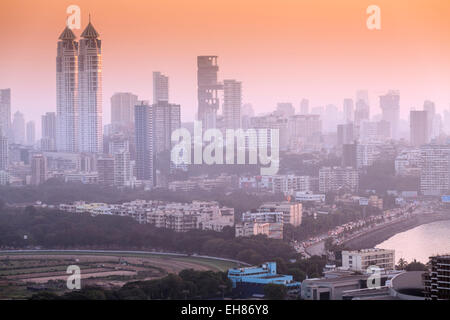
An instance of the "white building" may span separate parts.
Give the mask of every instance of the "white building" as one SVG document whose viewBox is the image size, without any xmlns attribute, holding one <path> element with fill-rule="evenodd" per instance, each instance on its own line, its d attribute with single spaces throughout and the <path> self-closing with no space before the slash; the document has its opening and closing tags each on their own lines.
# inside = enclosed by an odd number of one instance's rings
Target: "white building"
<svg viewBox="0 0 450 320">
<path fill-rule="evenodd" d="M 57 76 L 57 86 L 56 91 L 57 101 L 56 105 L 57 109 L 56 120 L 56 147 L 58 151 L 75 152 L 79 149 L 77 145 L 78 103 L 78 43 L 74 34 L 69 27 L 66 27 L 60 36 L 58 43 L 56 63 Z"/>
<path fill-rule="evenodd" d="M 362 272 L 366 272 L 369 267 L 374 266 L 378 267 L 384 270 L 395 270 L 395 250 L 379 249 L 362 249 L 364 250 L 350 251 L 342 251 L 342 268 Z"/>
<path fill-rule="evenodd" d="M 225 128 L 230 129 L 236 129 L 241 128 L 241 117 L 242 95 L 242 83 L 235 80 L 224 80 L 223 83 L 224 96 L 223 109 L 223 115 L 225 123 Z"/>
<path fill-rule="evenodd" d="M 421 165 L 420 188 L 421 192 L 425 195 L 442 195 L 450 190 L 450 145 L 425 145 L 420 148 L 421 154 Z"/>
<path fill-rule="evenodd" d="M 395 162 L 395 169 L 396 175 L 407 175 L 414 174 L 412 175 L 420 174 L 421 154 L 420 149 L 412 149 L 410 150 L 406 150 L 402 152 L 396 157 Z"/>
<path fill-rule="evenodd" d="M 324 167 L 319 170 L 319 191 L 325 193 L 331 191 L 338 191 L 343 188 L 347 189 L 352 192 L 356 192 L 358 189 L 359 181 L 359 177 L 358 172 L 355 168 L 349 167 Z"/>
<path fill-rule="evenodd" d="M 296 192 L 295 195 L 295 201 L 302 202 L 316 202 L 320 203 L 325 202 L 325 194 L 314 194 L 311 192 Z"/>
<path fill-rule="evenodd" d="M 264 203 L 258 208 L 259 212 L 281 212 L 283 215 L 283 224 L 290 224 L 294 226 L 299 226 L 302 222 L 302 204 L 300 203 L 289 202 L 274 202 Z"/>
<path fill-rule="evenodd" d="M 79 151 L 84 152 L 97 153 L 101 153 L 103 148 L 102 105 L 102 43 L 97 32 L 94 28 L 90 21 L 81 35 L 79 46 L 78 63 L 78 113 L 79 117 L 78 122 L 78 133 Z"/>
</svg>

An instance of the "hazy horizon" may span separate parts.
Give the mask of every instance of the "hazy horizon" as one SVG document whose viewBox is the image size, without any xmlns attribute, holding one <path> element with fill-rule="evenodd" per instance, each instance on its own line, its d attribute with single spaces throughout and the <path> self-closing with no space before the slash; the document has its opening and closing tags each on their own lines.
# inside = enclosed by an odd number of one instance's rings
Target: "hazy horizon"
<svg viewBox="0 0 450 320">
<path fill-rule="evenodd" d="M 175 0 L 153 3 L 144 1 L 113 1 L 60 1 L 38 0 L 34 1 L 3 1 L 0 5 L 0 26 L 3 31 L 3 46 L 0 56 L 0 88 L 12 88 L 12 113 L 19 110 L 25 114 L 26 120 L 35 120 L 40 129 L 40 116 L 49 111 L 56 111 L 56 78 L 55 74 L 56 42 L 65 25 L 66 9 L 71 3 L 81 7 L 81 30 L 73 30 L 78 37 L 86 25 L 89 13 L 103 43 L 103 124 L 110 123 L 110 97 L 116 92 L 134 92 L 141 99 L 152 100 L 152 71 L 160 71 L 169 77 L 170 101 L 181 105 L 182 122 L 192 121 L 197 111 L 196 56 L 201 55 L 219 55 L 219 80 L 236 79 L 243 82 L 243 103 L 252 103 L 256 114 L 274 110 L 277 102 L 292 102 L 298 112 L 301 98 L 310 99 L 310 108 L 334 103 L 341 111 L 344 98 L 354 98 L 357 89 L 369 89 L 371 115 L 380 114 L 378 96 L 393 88 L 400 91 L 401 117 L 407 120 L 409 109 L 422 109 L 424 100 L 433 100 L 439 113 L 450 106 L 450 40 L 450 20 L 445 18 L 450 11 L 450 4 L 438 0 L 394 1 L 379 0 L 375 2 L 348 0 L 337 3 L 321 0 L 311 3 L 307 1 L 213 1 L 194 0 L 187 3 Z M 366 27 L 366 9 L 371 3 L 381 7 L 382 30 L 369 31 Z"/>
</svg>

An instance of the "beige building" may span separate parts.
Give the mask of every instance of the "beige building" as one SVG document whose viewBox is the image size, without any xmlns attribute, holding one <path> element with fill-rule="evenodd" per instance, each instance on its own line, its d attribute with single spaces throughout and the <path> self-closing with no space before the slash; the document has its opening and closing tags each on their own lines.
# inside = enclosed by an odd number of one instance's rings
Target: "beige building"
<svg viewBox="0 0 450 320">
<path fill-rule="evenodd" d="M 302 203 L 292 203 L 287 201 L 285 202 L 277 202 L 265 203 L 259 207 L 259 212 L 282 212 L 283 216 L 283 224 L 290 224 L 294 226 L 299 226 L 302 222 Z"/>
<path fill-rule="evenodd" d="M 375 266 L 385 270 L 395 270 L 395 250 L 379 249 L 375 248 L 373 249 L 365 249 L 354 251 L 342 251 L 342 268 L 356 271 L 365 272 L 371 266 Z"/>
</svg>

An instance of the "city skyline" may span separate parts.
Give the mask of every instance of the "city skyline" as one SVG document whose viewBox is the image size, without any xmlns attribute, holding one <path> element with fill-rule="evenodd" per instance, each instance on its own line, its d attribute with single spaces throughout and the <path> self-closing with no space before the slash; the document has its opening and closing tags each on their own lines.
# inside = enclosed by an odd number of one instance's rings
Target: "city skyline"
<svg viewBox="0 0 450 320">
<path fill-rule="evenodd" d="M 116 92 L 133 92 L 143 99 L 152 100 L 151 72 L 159 70 L 171 79 L 171 100 L 182 105 L 182 121 L 193 121 L 197 107 L 195 58 L 199 55 L 212 54 L 220 56 L 219 79 L 239 79 L 243 84 L 243 102 L 253 103 L 256 113 L 271 112 L 280 101 L 291 101 L 298 111 L 301 99 L 309 98 L 311 107 L 335 104 L 341 109 L 344 98 L 354 98 L 355 90 L 367 88 L 370 95 L 371 114 L 381 114 L 378 97 L 395 88 L 400 91 L 401 118 L 406 119 L 410 109 L 419 108 L 425 100 L 435 101 L 438 113 L 449 107 L 450 95 L 444 88 L 449 87 L 449 80 L 444 75 L 449 73 L 450 65 L 445 56 L 450 47 L 445 40 L 448 21 L 444 19 L 444 12 L 450 12 L 449 6 L 435 1 L 426 7 L 420 1 L 405 7 L 400 0 L 395 5 L 381 0 L 383 28 L 378 31 L 370 31 L 365 26 L 365 5 L 352 1 L 344 1 L 339 8 L 329 2 L 322 13 L 315 4 L 280 2 L 278 6 L 267 0 L 260 9 L 250 13 L 249 2 L 241 6 L 235 25 L 228 32 L 219 26 L 230 13 L 230 6 L 220 2 L 215 5 L 224 13 L 213 14 L 208 28 L 201 28 L 205 23 L 196 20 L 197 12 L 190 18 L 183 17 L 167 31 L 158 33 L 170 13 L 178 17 L 182 10 L 192 10 L 187 6 L 173 1 L 160 9 L 161 15 L 152 20 L 156 28 L 146 28 L 147 24 L 111 24 L 107 16 L 126 21 L 138 20 L 152 5 L 139 2 L 121 19 L 124 3 L 119 2 L 106 8 L 99 2 L 92 4 L 80 0 L 82 29 L 86 25 L 88 13 L 92 14 L 107 46 L 104 55 L 104 122 L 109 124 L 110 114 L 109 98 Z M 8 68 L 1 67 L 5 72 L 0 78 L 0 88 L 12 88 L 12 113 L 19 110 L 37 123 L 42 114 L 56 110 L 54 80 L 50 75 L 54 67 L 54 42 L 63 26 L 67 4 L 63 2 L 46 6 L 50 17 L 35 30 L 20 31 L 29 24 L 37 24 L 43 5 L 39 1 L 20 9 L 5 2 L 1 11 L 3 28 L 17 28 L 21 37 L 5 39 L 12 45 L 6 47 L 0 63 L 8 62 Z M 261 25 L 251 26 L 244 17 L 265 17 L 270 22 L 278 21 L 277 12 L 291 17 L 271 31 Z M 12 48 L 18 49 L 29 43 L 32 51 L 43 63 L 29 68 L 26 56 L 13 54 Z M 166 40 L 161 48 L 148 51 L 136 49 L 154 45 L 156 39 Z M 299 21 L 308 13 L 317 18 L 312 23 L 309 18 L 301 22 L 292 19 L 296 13 Z M 210 3 L 201 10 L 216 12 Z M 216 36 L 209 41 L 204 37 L 214 32 Z M 387 46 L 392 47 L 388 54 L 380 51 Z M 18 19 L 2 16 L 7 12 Z M 25 70 L 34 70 L 29 76 L 24 74 Z M 16 68 L 10 66 L 18 65 L 20 58 L 22 67 Z M 442 12 L 431 19 L 431 13 Z M 78 37 L 82 30 L 73 30 Z M 35 38 L 40 39 L 39 45 L 35 45 Z M 330 16 L 337 9 L 337 17 Z M 178 28 L 180 24 L 187 27 L 182 30 Z M 260 27 L 262 32 L 256 32 L 255 28 Z M 356 48 L 354 43 L 364 43 Z M 311 34 L 317 34 L 317 38 L 311 38 Z M 29 86 L 32 78 L 35 86 Z M 144 35 L 139 26 L 146 30 Z M 183 44 L 186 50 L 179 50 Z M 275 11 L 269 14 L 269 8 Z"/>
</svg>

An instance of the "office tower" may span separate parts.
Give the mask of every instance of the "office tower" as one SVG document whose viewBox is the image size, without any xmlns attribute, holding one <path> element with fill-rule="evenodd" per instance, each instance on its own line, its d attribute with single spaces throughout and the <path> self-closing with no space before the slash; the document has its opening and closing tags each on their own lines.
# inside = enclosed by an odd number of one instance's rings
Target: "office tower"
<svg viewBox="0 0 450 320">
<path fill-rule="evenodd" d="M 355 109 L 355 113 L 354 118 L 355 124 L 359 126 L 363 121 L 369 121 L 370 115 L 369 110 L 370 112 L 368 105 L 367 106 L 363 100 L 359 100 L 356 102 Z"/>
<path fill-rule="evenodd" d="M 26 125 L 26 144 L 30 146 L 33 146 L 35 143 L 35 122 L 33 121 L 28 121 Z"/>
<path fill-rule="evenodd" d="M 300 113 L 301 115 L 305 115 L 309 114 L 309 100 L 307 99 L 302 99 L 300 103 Z"/>
<path fill-rule="evenodd" d="M 343 189 L 351 192 L 355 192 L 358 190 L 359 178 L 358 172 L 355 168 L 347 167 L 322 167 L 319 171 L 319 191 L 323 193 L 329 192 L 331 191 L 335 192 L 339 191 Z"/>
<path fill-rule="evenodd" d="M 217 64 L 217 56 L 198 56 L 197 59 L 198 72 L 197 70 L 198 94 L 198 112 L 197 117 L 199 121 L 202 121 L 203 129 L 216 128 L 216 118 L 219 105 L 218 91 L 222 89 L 222 85 L 218 82 L 217 75 L 219 68 Z"/>
<path fill-rule="evenodd" d="M 378 129 L 377 122 L 364 120 L 360 123 L 360 127 L 359 136 L 361 141 L 366 142 L 370 142 L 378 140 Z"/>
<path fill-rule="evenodd" d="M 153 131 L 153 136 L 154 152 L 155 156 L 165 151 L 170 151 L 172 146 L 171 139 L 172 132 L 177 129 L 181 127 L 181 122 L 180 105 L 174 104 L 170 104 L 166 101 L 159 101 L 158 103 L 150 106 L 150 111 L 152 114 L 152 123 L 151 127 Z"/>
<path fill-rule="evenodd" d="M 428 129 L 428 111 L 410 111 L 410 141 L 411 145 L 415 146 L 419 146 L 428 143 L 429 130 Z"/>
<path fill-rule="evenodd" d="M 241 128 L 241 118 L 242 96 L 242 83 L 235 80 L 224 80 L 223 85 L 224 94 L 223 113 L 225 125 L 225 128 L 230 129 L 236 129 Z"/>
<path fill-rule="evenodd" d="M 155 186 L 155 176 L 156 172 L 154 164 L 153 117 L 152 107 L 145 102 L 140 102 L 142 103 L 135 106 L 135 128 L 136 150 L 136 178 L 139 180 L 149 181 L 151 186 Z"/>
<path fill-rule="evenodd" d="M 341 163 L 342 167 L 348 167 L 357 168 L 357 144 L 355 143 L 351 143 L 347 144 L 343 144 L 342 147 L 342 161 Z"/>
<path fill-rule="evenodd" d="M 253 117 L 255 116 L 255 111 L 254 113 L 253 105 L 249 103 L 245 103 L 247 104 L 243 104 L 242 109 L 242 116 Z"/>
<path fill-rule="evenodd" d="M 42 129 L 41 147 L 42 151 L 56 151 L 56 114 L 53 112 L 48 112 L 41 117 L 41 131 Z"/>
<path fill-rule="evenodd" d="M 78 156 L 80 156 L 79 165 L 79 171 L 84 172 L 93 172 L 97 171 L 96 164 L 96 157 L 94 154 L 90 153 L 82 153 Z"/>
<path fill-rule="evenodd" d="M 323 118 L 323 125 L 324 131 L 328 132 L 332 132 L 335 131 L 339 122 L 339 112 L 336 106 L 331 104 L 330 104 L 326 106 L 325 110 L 325 114 Z"/>
<path fill-rule="evenodd" d="M 130 93 L 126 93 L 120 92 L 114 94 L 111 98 L 111 124 L 115 127 L 132 127 L 134 120 L 134 107 L 137 103 L 138 99 L 137 95 Z"/>
<path fill-rule="evenodd" d="M 79 151 L 84 152 L 97 153 L 101 153 L 103 148 L 102 119 L 102 46 L 101 40 L 98 39 L 99 35 L 92 25 L 90 21 L 83 32 L 79 43 L 78 66 L 78 88 L 79 108 L 78 135 Z"/>
<path fill-rule="evenodd" d="M 74 34 L 70 28 L 66 27 L 60 36 L 57 47 L 56 69 L 57 89 L 56 138 L 56 147 L 58 151 L 72 152 L 76 152 L 78 148 L 77 143 L 78 104 L 78 43 Z"/>
<path fill-rule="evenodd" d="M 284 117 L 288 117 L 286 118 L 293 116 L 295 113 L 295 109 L 292 103 L 288 103 L 284 102 L 285 103 L 277 103 L 276 115 Z"/>
<path fill-rule="evenodd" d="M 12 126 L 12 130 L 14 139 L 14 143 L 19 144 L 25 144 L 25 121 L 24 116 L 21 112 L 17 111 L 14 115 Z"/>
<path fill-rule="evenodd" d="M 11 90 L 9 89 L 0 89 L 0 136 L 10 136 L 11 118 Z"/>
<path fill-rule="evenodd" d="M 359 126 L 362 121 L 371 119 L 370 118 L 370 108 L 368 94 L 367 90 L 358 90 L 356 93 L 355 113 L 354 117 L 354 121 L 357 126 Z"/>
<path fill-rule="evenodd" d="M 424 145 L 420 147 L 421 155 L 421 166 L 420 189 L 423 195 L 441 195 L 447 193 L 450 189 L 450 145 Z"/>
<path fill-rule="evenodd" d="M 380 107 L 382 110 L 382 120 L 390 122 L 391 126 L 391 136 L 394 140 L 398 138 L 398 130 L 400 118 L 400 95 L 398 91 L 390 90 L 387 94 L 380 96 Z"/>
<path fill-rule="evenodd" d="M 450 255 L 439 255 L 431 257 L 430 258 L 431 271 L 423 274 L 424 289 L 425 300 L 450 300 L 450 289 L 449 285 L 450 265 Z"/>
<path fill-rule="evenodd" d="M 435 128 L 437 127 L 436 118 L 436 114 L 435 103 L 431 101 L 427 100 L 425 102 L 424 100 L 423 110 L 427 112 L 427 118 L 428 136 L 429 138 L 433 138 L 439 135 L 439 128 Z"/>
<path fill-rule="evenodd" d="M 315 115 L 319 115 L 323 120 L 325 113 L 325 108 L 321 106 L 317 106 L 319 107 L 313 107 L 312 110 L 311 114 Z"/>
<path fill-rule="evenodd" d="M 366 106 L 369 106 L 369 98 L 368 91 L 366 90 L 358 90 L 356 93 L 356 102 L 361 101 L 363 101 Z"/>
<path fill-rule="evenodd" d="M 47 162 L 45 157 L 41 154 L 35 154 L 32 156 L 31 165 L 31 184 L 34 185 L 39 185 L 45 182 L 47 178 Z"/>
<path fill-rule="evenodd" d="M 6 171 L 8 168 L 8 154 L 9 150 L 8 145 L 8 138 L 5 136 L 0 135 L 0 171 Z"/>
<path fill-rule="evenodd" d="M 379 145 L 371 143 L 367 143 L 369 144 L 358 144 L 356 148 L 357 160 L 357 169 L 361 168 L 366 167 L 373 165 L 374 161 L 379 158 L 380 154 Z"/>
<path fill-rule="evenodd" d="M 354 106 L 353 99 L 344 99 L 343 107 L 344 119 L 344 123 L 349 123 L 353 121 L 354 110 Z"/>
<path fill-rule="evenodd" d="M 343 144 L 352 144 L 355 139 L 354 131 L 354 127 L 353 123 L 349 123 L 345 124 L 342 124 L 337 126 L 337 144 L 340 148 Z"/>
<path fill-rule="evenodd" d="M 153 103 L 155 104 L 159 102 L 160 101 L 164 101 L 168 102 L 169 100 L 169 83 L 168 76 L 163 75 L 159 72 L 153 72 Z"/>
<path fill-rule="evenodd" d="M 114 185 L 121 187 L 127 186 L 131 186 L 131 179 L 132 175 L 131 168 L 130 155 L 129 151 L 124 148 L 116 150 L 114 154 L 114 172 L 113 170 L 114 178 Z"/>
<path fill-rule="evenodd" d="M 99 184 L 107 186 L 111 186 L 114 185 L 114 172 L 115 168 L 114 161 L 114 157 L 110 155 L 102 155 L 97 158 L 97 162 L 98 182 Z"/>
<path fill-rule="evenodd" d="M 288 122 L 288 131 L 291 138 L 297 138 L 310 139 L 314 136 L 320 136 L 322 132 L 322 122 L 319 115 L 314 115 L 296 115 L 290 118 Z"/>
<path fill-rule="evenodd" d="M 262 116 L 256 117 L 252 117 L 250 121 L 250 127 L 256 129 L 262 129 L 267 130 L 267 139 L 261 139 L 257 135 L 258 146 L 266 142 L 268 146 L 272 145 L 272 137 L 270 129 L 277 129 L 279 133 L 279 150 L 283 151 L 287 150 L 289 144 L 289 140 L 288 119 L 281 117 L 276 116 L 272 114 L 273 115 Z"/>
</svg>

